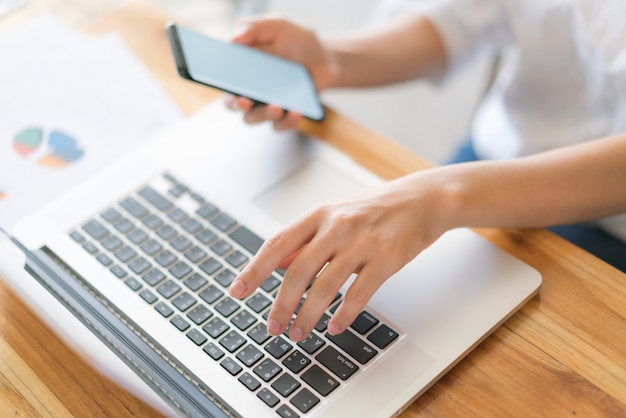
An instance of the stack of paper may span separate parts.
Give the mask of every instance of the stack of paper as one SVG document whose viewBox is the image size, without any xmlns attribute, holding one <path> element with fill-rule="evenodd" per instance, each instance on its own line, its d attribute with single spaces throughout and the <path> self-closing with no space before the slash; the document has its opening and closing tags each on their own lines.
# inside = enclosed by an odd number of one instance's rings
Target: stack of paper
<svg viewBox="0 0 626 418">
<path fill-rule="evenodd" d="M 97 37 L 86 37 L 68 28 L 52 17 L 44 16 L 21 27 L 0 33 L 0 168 L 0 227 L 9 230 L 24 215 L 50 201 L 165 127 L 180 120 L 181 114 L 159 85 L 119 37 L 114 34 Z"/>
</svg>

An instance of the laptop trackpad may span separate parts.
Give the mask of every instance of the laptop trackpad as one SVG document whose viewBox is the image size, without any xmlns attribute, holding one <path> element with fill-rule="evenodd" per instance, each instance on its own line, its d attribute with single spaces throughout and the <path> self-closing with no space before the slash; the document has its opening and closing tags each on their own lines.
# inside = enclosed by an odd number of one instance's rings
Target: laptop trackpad
<svg viewBox="0 0 626 418">
<path fill-rule="evenodd" d="M 366 187 L 349 176 L 321 160 L 311 159 L 275 183 L 252 200 L 254 204 L 283 225 L 291 221 L 306 210 L 318 203 L 363 191 Z"/>
</svg>

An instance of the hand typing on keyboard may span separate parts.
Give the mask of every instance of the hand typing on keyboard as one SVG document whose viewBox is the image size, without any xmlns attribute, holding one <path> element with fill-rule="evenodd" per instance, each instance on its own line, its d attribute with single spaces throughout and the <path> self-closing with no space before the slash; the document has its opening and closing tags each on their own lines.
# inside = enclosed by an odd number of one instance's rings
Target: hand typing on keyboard
<svg viewBox="0 0 626 418">
<path fill-rule="evenodd" d="M 287 268 L 284 279 L 268 317 L 267 328 L 270 335 L 279 335 L 289 326 L 293 313 L 298 313 L 288 333 L 293 341 L 301 341 L 311 332 L 326 309 L 333 301 L 342 286 L 354 272 L 358 275 L 347 291 L 344 299 L 328 323 L 328 332 L 332 335 L 340 334 L 352 324 L 376 290 L 391 276 L 443 233 L 449 226 L 440 221 L 442 210 L 432 186 L 426 187 L 422 184 L 437 184 L 430 179 L 424 183 L 428 173 L 424 172 L 391 182 L 362 194 L 321 205 L 305 213 L 263 244 L 256 255 L 234 281 L 230 288 L 230 295 L 236 298 L 245 298 L 255 290 L 272 271 L 278 268 Z"/>
</svg>

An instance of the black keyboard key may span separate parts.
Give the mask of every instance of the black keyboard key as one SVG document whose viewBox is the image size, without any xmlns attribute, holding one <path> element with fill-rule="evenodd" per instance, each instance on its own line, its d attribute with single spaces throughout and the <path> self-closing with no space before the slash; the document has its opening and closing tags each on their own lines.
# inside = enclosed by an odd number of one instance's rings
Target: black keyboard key
<svg viewBox="0 0 626 418">
<path fill-rule="evenodd" d="M 257 393 L 257 397 L 270 407 L 274 407 L 276 405 L 280 402 L 280 399 L 268 389 L 264 388 Z"/>
<path fill-rule="evenodd" d="M 205 219 L 209 219 L 212 216 L 218 212 L 218 210 L 216 206 L 208 202 L 206 203 L 196 210 L 196 214 Z"/>
<path fill-rule="evenodd" d="M 175 315 L 170 321 L 170 323 L 174 325 L 175 327 L 181 331 L 183 331 L 187 330 L 190 326 L 189 322 L 187 321 L 179 315 Z"/>
<path fill-rule="evenodd" d="M 232 245 L 226 241 L 222 240 L 219 240 L 209 248 L 216 254 L 220 256 L 222 256 L 232 249 Z"/>
<path fill-rule="evenodd" d="M 137 193 L 159 210 L 165 212 L 169 211 L 173 207 L 173 203 L 166 198 L 150 186 L 146 186 Z"/>
<path fill-rule="evenodd" d="M 146 227 L 152 231 L 155 231 L 162 226 L 164 222 L 156 215 L 152 214 L 151 215 L 144 219 L 142 222 Z"/>
<path fill-rule="evenodd" d="M 96 258 L 100 263 L 106 267 L 110 266 L 113 262 L 113 261 L 108 255 L 104 253 L 100 253 Z"/>
<path fill-rule="evenodd" d="M 326 336 L 328 338 L 347 353 L 360 363 L 365 364 L 379 352 L 366 343 L 350 331 L 346 329 L 343 333 L 333 336 L 327 333 Z"/>
<path fill-rule="evenodd" d="M 208 275 L 211 275 L 217 271 L 222 267 L 221 263 L 217 260 L 215 258 L 211 257 L 199 265 L 199 268 Z"/>
<path fill-rule="evenodd" d="M 309 354 L 313 354 L 325 345 L 325 341 L 320 337 L 314 333 L 310 333 L 305 339 L 297 343 L 303 350 Z"/>
<path fill-rule="evenodd" d="M 237 379 L 245 386 L 251 391 L 256 391 L 261 385 L 261 383 L 249 373 L 245 372 Z"/>
<path fill-rule="evenodd" d="M 233 231 L 229 235 L 232 239 L 253 255 L 258 251 L 262 244 L 263 244 L 264 240 L 245 227 L 244 226 L 240 226 Z"/>
<path fill-rule="evenodd" d="M 101 242 L 102 246 L 109 251 L 113 252 L 117 250 L 122 247 L 123 243 L 121 239 L 114 235 L 110 235 Z"/>
<path fill-rule="evenodd" d="M 209 304 L 212 304 L 216 301 L 221 297 L 223 296 L 224 292 L 223 292 L 215 286 L 211 284 L 201 292 L 199 293 L 199 297 Z"/>
<path fill-rule="evenodd" d="M 179 262 L 172 266 L 169 270 L 170 273 L 176 278 L 180 280 L 182 279 L 192 271 L 191 267 L 184 262 L 183 261 L 179 261 Z"/>
<path fill-rule="evenodd" d="M 171 226 L 166 224 L 162 227 L 156 232 L 159 237 L 166 241 L 170 241 L 174 239 L 178 234 L 176 230 Z"/>
<path fill-rule="evenodd" d="M 237 353 L 236 358 L 242 362 L 246 367 L 251 367 L 264 357 L 263 353 L 257 348 L 254 345 L 250 344 Z"/>
<path fill-rule="evenodd" d="M 214 343 L 210 342 L 203 348 L 203 351 L 216 361 L 223 357 L 225 353 L 220 349 Z"/>
<path fill-rule="evenodd" d="M 185 185 L 181 183 L 179 183 L 173 187 L 168 190 L 168 193 L 177 198 L 181 196 L 189 190 L 189 188 Z"/>
<path fill-rule="evenodd" d="M 239 330 L 244 331 L 254 324 L 258 320 L 251 313 L 245 310 L 241 310 L 230 320 Z"/>
<path fill-rule="evenodd" d="M 362 311 L 351 325 L 353 329 L 362 335 L 366 334 L 370 330 L 379 323 L 379 320 L 372 315 L 366 311 Z"/>
<path fill-rule="evenodd" d="M 319 403 L 320 400 L 310 391 L 306 388 L 303 388 L 300 392 L 293 397 L 290 402 L 299 410 L 303 413 L 306 413 Z"/>
<path fill-rule="evenodd" d="M 197 346 L 201 346 L 203 344 L 207 341 L 207 337 L 199 331 L 195 329 L 193 329 L 186 334 L 188 338 L 194 342 Z"/>
<path fill-rule="evenodd" d="M 243 346 L 246 342 L 245 338 L 235 331 L 231 331 L 219 340 L 219 344 L 227 350 L 232 353 L 236 351 Z"/>
<path fill-rule="evenodd" d="M 98 249 L 93 243 L 89 242 L 85 242 L 82 246 L 89 254 L 94 255 L 98 253 Z"/>
<path fill-rule="evenodd" d="M 190 290 L 194 291 L 194 292 L 198 290 L 207 283 L 208 283 L 208 280 L 204 277 L 198 273 L 194 273 L 188 278 L 184 281 L 184 283 Z"/>
<path fill-rule="evenodd" d="M 307 366 L 311 363 L 311 360 L 303 353 L 298 350 L 295 350 L 285 358 L 282 362 L 282 364 L 295 374 L 299 373 Z"/>
<path fill-rule="evenodd" d="M 163 246 L 157 241 L 153 239 L 150 239 L 141 246 L 142 251 L 144 251 L 147 255 L 152 256 L 153 256 L 159 252 L 163 249 Z"/>
<path fill-rule="evenodd" d="M 145 258 L 140 256 L 134 260 L 128 265 L 129 269 L 135 273 L 135 274 L 140 275 L 147 271 L 151 266 L 151 264 Z"/>
<path fill-rule="evenodd" d="M 162 282 L 165 278 L 166 277 L 164 273 L 159 270 L 155 268 L 153 269 L 152 269 L 142 276 L 142 279 L 148 284 L 153 287 L 157 285 Z"/>
<path fill-rule="evenodd" d="M 215 310 L 216 310 L 225 317 L 228 317 L 234 313 L 239 309 L 240 305 L 233 299 L 229 297 L 225 297 L 219 302 L 215 306 Z"/>
<path fill-rule="evenodd" d="M 80 243 L 84 242 L 85 240 L 85 238 L 80 232 L 76 231 L 72 231 L 69 235 L 75 242 Z"/>
<path fill-rule="evenodd" d="M 226 261 L 232 266 L 236 268 L 240 267 L 242 265 L 246 262 L 248 261 L 248 257 L 239 251 L 235 250 L 230 254 L 226 257 Z"/>
<path fill-rule="evenodd" d="M 236 225 L 237 223 L 233 218 L 226 213 L 222 212 L 217 216 L 209 222 L 221 231 L 224 232 Z"/>
<path fill-rule="evenodd" d="M 170 245 L 175 249 L 180 252 L 184 252 L 185 251 L 192 246 L 191 242 L 188 238 L 183 235 L 180 235 L 170 242 Z"/>
<path fill-rule="evenodd" d="M 189 218 L 181 225 L 184 230 L 191 234 L 194 234 L 198 232 L 202 228 L 202 224 L 197 220 L 193 218 Z"/>
<path fill-rule="evenodd" d="M 197 264 L 207 256 L 207 252 L 196 246 L 194 246 L 184 254 L 187 259 L 192 262 L 196 264 Z"/>
<path fill-rule="evenodd" d="M 172 299 L 172 305 L 173 305 L 182 312 L 186 311 L 192 306 L 196 303 L 196 299 L 193 296 L 186 292 L 184 292 Z"/>
<path fill-rule="evenodd" d="M 125 235 L 134 229 L 134 224 L 127 218 L 123 218 L 114 224 L 114 228 Z"/>
<path fill-rule="evenodd" d="M 223 368 L 227 370 L 230 374 L 234 376 L 241 372 L 243 368 L 236 362 L 231 358 L 230 357 L 226 357 L 220 364 Z"/>
<path fill-rule="evenodd" d="M 276 413 L 282 418 L 299 418 L 299 415 L 296 413 L 290 408 L 287 405 L 283 404 L 276 409 Z"/>
<path fill-rule="evenodd" d="M 168 250 L 164 250 L 166 251 L 161 252 L 155 259 L 156 262 L 163 267 L 167 267 L 169 266 L 177 260 L 177 258 L 173 253 Z"/>
<path fill-rule="evenodd" d="M 247 306 L 251 308 L 254 312 L 259 313 L 265 309 L 271 304 L 271 300 L 260 293 L 257 293 L 250 297 L 246 303 Z"/>
<path fill-rule="evenodd" d="M 137 254 L 135 250 L 128 246 L 124 246 L 114 253 L 115 257 L 119 259 L 121 262 L 126 263 L 133 259 Z"/>
<path fill-rule="evenodd" d="M 160 286 L 157 290 L 157 292 L 163 296 L 164 298 L 168 299 L 172 297 L 181 290 L 180 286 L 173 281 L 172 280 L 168 280 Z"/>
<path fill-rule="evenodd" d="M 167 318 L 167 317 L 171 316 L 174 312 L 174 311 L 170 306 L 163 302 L 159 302 L 155 307 L 155 311 L 156 310 L 163 316 Z"/>
<path fill-rule="evenodd" d="M 263 381 L 268 382 L 278 375 L 282 370 L 282 368 L 269 358 L 265 358 L 260 364 L 253 369 L 253 372 L 263 380 Z"/>
<path fill-rule="evenodd" d="M 120 202 L 120 206 L 121 206 L 137 219 L 142 219 L 148 216 L 149 212 L 147 208 L 140 203 L 136 199 L 129 197 Z"/>
<path fill-rule="evenodd" d="M 187 315 L 188 318 L 193 321 L 196 325 L 200 325 L 213 315 L 213 314 L 208 308 L 201 304 L 192 309 Z"/>
<path fill-rule="evenodd" d="M 260 285 L 261 289 L 262 289 L 268 293 L 270 293 L 280 285 L 281 281 L 277 278 L 271 275 Z"/>
<path fill-rule="evenodd" d="M 176 208 L 173 210 L 167 215 L 170 219 L 179 224 L 183 222 L 188 218 L 188 214 L 181 209 L 180 208 Z"/>
<path fill-rule="evenodd" d="M 383 323 L 382 325 L 375 330 L 368 336 L 368 340 L 375 344 L 375 345 L 381 349 L 383 349 L 396 339 L 399 335 L 398 333 Z"/>
<path fill-rule="evenodd" d="M 202 243 L 206 245 L 207 245 L 214 241 L 217 237 L 217 235 L 212 231 L 208 229 L 203 229 L 195 235 L 196 239 L 197 239 Z"/>
<path fill-rule="evenodd" d="M 322 332 L 326 331 L 330 317 L 330 316 L 324 313 L 320 319 L 318 321 L 315 327 L 315 328 L 318 332 Z"/>
<path fill-rule="evenodd" d="M 284 397 L 288 397 L 298 389 L 302 385 L 293 377 L 289 373 L 284 373 L 272 383 L 271 387 Z"/>
<path fill-rule="evenodd" d="M 328 346 L 322 350 L 315 358 L 322 364 L 341 379 L 346 380 L 356 372 L 359 368 L 352 360 L 348 358 L 333 347 Z"/>
<path fill-rule="evenodd" d="M 116 277 L 121 279 L 127 275 L 127 272 L 122 267 L 118 265 L 114 265 L 110 270 Z"/>
<path fill-rule="evenodd" d="M 158 300 L 157 296 L 148 289 L 143 289 L 139 294 L 140 297 L 149 304 L 151 304 L 157 301 Z"/>
<path fill-rule="evenodd" d="M 230 328 L 229 325 L 224 322 L 221 318 L 215 317 L 206 324 L 202 329 L 210 336 L 215 339 L 217 338 Z"/>
<path fill-rule="evenodd" d="M 93 238 L 100 241 L 109 235 L 109 230 L 101 223 L 97 220 L 94 219 L 83 225 L 82 229 L 86 232 Z"/>
<path fill-rule="evenodd" d="M 133 277 L 129 277 L 129 278 L 124 281 L 124 282 L 128 287 L 134 291 L 141 289 L 142 285 L 138 280 Z"/>
<path fill-rule="evenodd" d="M 122 216 L 119 211 L 113 208 L 110 208 L 102 213 L 101 216 L 104 220 L 112 224 L 113 223 L 120 219 Z"/>
<path fill-rule="evenodd" d="M 255 342 L 260 345 L 266 342 L 271 336 L 267 333 L 267 329 L 266 324 L 262 323 L 261 322 L 248 331 L 247 335 Z"/>
<path fill-rule="evenodd" d="M 271 354 L 274 358 L 279 359 L 292 349 L 293 346 L 280 336 L 277 336 L 270 341 L 264 348 L 267 352 Z"/>
<path fill-rule="evenodd" d="M 339 386 L 339 382 L 333 378 L 316 364 L 315 364 L 302 374 L 301 378 L 315 390 L 323 396 L 327 396 L 329 394 Z"/>
<path fill-rule="evenodd" d="M 230 285 L 235 278 L 236 276 L 233 272 L 227 269 L 225 269 L 216 276 L 215 279 L 221 286 L 226 287 L 230 286 Z"/>
<path fill-rule="evenodd" d="M 140 245 L 147 240 L 149 236 L 146 232 L 139 228 L 135 228 L 131 233 L 127 235 L 128 239 L 133 243 L 137 245 Z"/>
</svg>

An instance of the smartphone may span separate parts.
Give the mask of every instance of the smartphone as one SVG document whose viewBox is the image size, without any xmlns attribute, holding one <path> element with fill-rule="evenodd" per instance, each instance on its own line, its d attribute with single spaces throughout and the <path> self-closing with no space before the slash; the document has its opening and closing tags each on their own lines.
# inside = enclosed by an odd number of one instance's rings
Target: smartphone
<svg viewBox="0 0 626 418">
<path fill-rule="evenodd" d="M 172 52 L 179 74 L 185 78 L 236 95 L 246 97 L 259 103 L 276 105 L 288 111 L 295 111 L 310 119 L 318 121 L 324 119 L 324 110 L 309 72 L 303 65 L 244 45 L 218 40 L 178 24 L 168 22 L 166 29 Z"/>
</svg>

